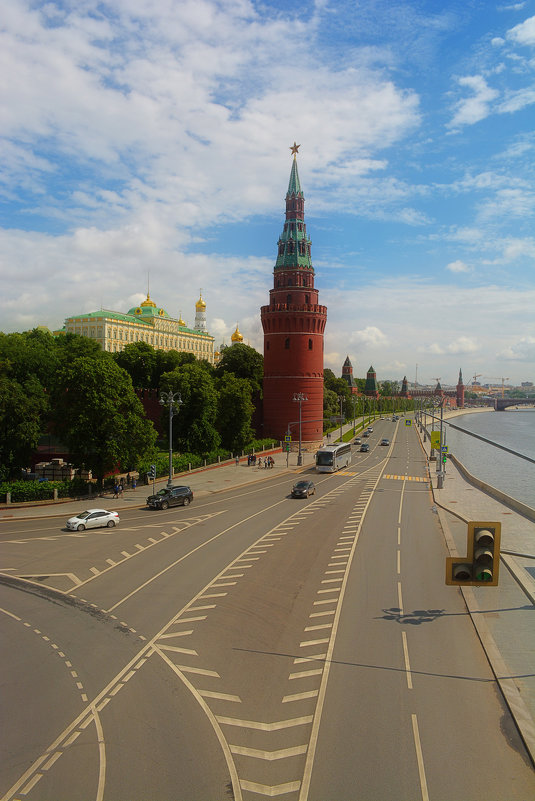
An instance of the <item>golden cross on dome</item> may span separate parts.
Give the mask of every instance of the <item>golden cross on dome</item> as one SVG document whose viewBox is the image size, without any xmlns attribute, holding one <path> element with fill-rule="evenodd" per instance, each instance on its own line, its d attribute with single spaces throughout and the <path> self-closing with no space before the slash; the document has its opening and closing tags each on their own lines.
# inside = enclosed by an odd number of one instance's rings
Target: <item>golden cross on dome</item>
<svg viewBox="0 0 535 801">
<path fill-rule="evenodd" d="M 297 145 L 294 139 L 294 143 L 293 146 L 290 146 L 291 153 L 294 155 L 294 158 L 298 152 L 298 150 L 301 145 Z"/>
</svg>

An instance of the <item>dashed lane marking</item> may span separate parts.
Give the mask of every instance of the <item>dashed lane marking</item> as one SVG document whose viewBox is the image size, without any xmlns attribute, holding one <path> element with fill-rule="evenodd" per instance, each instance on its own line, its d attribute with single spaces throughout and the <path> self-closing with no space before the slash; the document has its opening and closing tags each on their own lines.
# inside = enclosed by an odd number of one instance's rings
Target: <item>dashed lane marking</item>
<svg viewBox="0 0 535 801">
<path fill-rule="evenodd" d="M 383 474 L 383 479 L 400 480 L 405 481 L 424 482 L 428 482 L 429 479 L 425 477 L 415 476 L 401 475 Z"/>
</svg>

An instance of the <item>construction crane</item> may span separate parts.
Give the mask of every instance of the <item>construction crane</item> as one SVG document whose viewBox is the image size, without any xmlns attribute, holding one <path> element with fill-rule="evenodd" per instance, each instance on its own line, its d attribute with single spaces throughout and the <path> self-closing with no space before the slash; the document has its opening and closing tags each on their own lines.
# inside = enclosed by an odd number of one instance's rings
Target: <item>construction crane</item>
<svg viewBox="0 0 535 801">
<path fill-rule="evenodd" d="M 484 376 L 490 380 L 497 380 L 501 381 L 501 396 L 503 399 L 504 395 L 504 387 L 505 381 L 509 380 L 509 377 L 492 377 Z"/>
<path fill-rule="evenodd" d="M 484 374 L 474 374 L 473 378 L 472 379 L 472 385 L 473 385 L 478 381 L 476 380 Z"/>
</svg>

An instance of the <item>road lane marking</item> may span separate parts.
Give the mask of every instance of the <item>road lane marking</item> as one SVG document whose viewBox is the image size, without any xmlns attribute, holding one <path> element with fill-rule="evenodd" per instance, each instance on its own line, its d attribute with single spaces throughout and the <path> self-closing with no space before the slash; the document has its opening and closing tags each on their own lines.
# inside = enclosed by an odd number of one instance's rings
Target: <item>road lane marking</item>
<svg viewBox="0 0 535 801">
<path fill-rule="evenodd" d="M 272 751 L 263 750 L 229 744 L 229 747 L 232 753 L 242 756 L 244 756 L 271 761 L 288 758 L 294 756 L 298 756 L 307 752 L 307 745 L 303 745 L 285 748 Z"/>
<path fill-rule="evenodd" d="M 245 720 L 221 716 L 216 716 L 216 720 L 221 724 L 243 728 L 269 732 L 282 730 L 304 725 L 309 725 L 313 719 L 312 715 L 268 723 L 257 721 Z"/>
<path fill-rule="evenodd" d="M 409 689 L 413 689 L 411 669 L 410 665 L 406 632 L 402 630 L 402 639 L 404 655 L 406 672 L 407 683 Z"/>
<path fill-rule="evenodd" d="M 311 670 L 296 672 L 298 673 L 292 673 L 288 676 L 290 680 L 306 678 L 313 676 L 321 675 L 323 671 L 322 669 L 311 669 Z"/>
<path fill-rule="evenodd" d="M 413 734 L 416 751 L 422 798 L 422 801 L 429 801 L 429 797 L 428 792 L 421 744 L 418 727 L 417 716 L 414 714 L 411 715 L 412 721 Z"/>
<path fill-rule="evenodd" d="M 301 781 L 288 782 L 288 783 L 272 786 L 261 784 L 244 780 L 240 780 L 240 785 L 241 789 L 250 791 L 262 795 L 272 796 L 284 795 L 299 790 L 301 785 Z"/>
<path fill-rule="evenodd" d="M 288 703 L 315 698 L 319 695 L 319 690 L 312 690 L 307 692 L 287 695 L 282 698 L 282 703 Z"/>
<path fill-rule="evenodd" d="M 402 597 L 401 582 L 399 581 L 397 582 L 398 596 L 398 607 L 400 611 L 400 614 L 403 615 L 403 604 Z"/>
</svg>

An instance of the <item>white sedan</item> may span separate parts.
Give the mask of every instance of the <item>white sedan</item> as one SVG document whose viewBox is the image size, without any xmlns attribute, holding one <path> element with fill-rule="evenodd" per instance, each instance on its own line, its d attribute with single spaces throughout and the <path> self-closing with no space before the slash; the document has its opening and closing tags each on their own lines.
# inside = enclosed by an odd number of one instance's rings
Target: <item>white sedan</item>
<svg viewBox="0 0 535 801">
<path fill-rule="evenodd" d="M 120 520 L 118 513 L 107 511 L 103 509 L 88 509 L 67 520 L 66 528 L 70 530 L 82 531 L 88 528 L 104 527 L 113 528 Z"/>
</svg>

